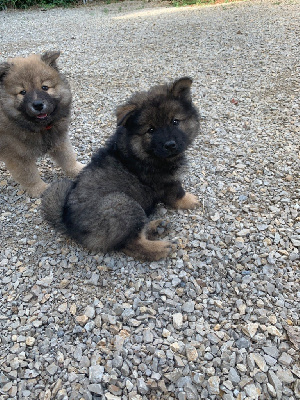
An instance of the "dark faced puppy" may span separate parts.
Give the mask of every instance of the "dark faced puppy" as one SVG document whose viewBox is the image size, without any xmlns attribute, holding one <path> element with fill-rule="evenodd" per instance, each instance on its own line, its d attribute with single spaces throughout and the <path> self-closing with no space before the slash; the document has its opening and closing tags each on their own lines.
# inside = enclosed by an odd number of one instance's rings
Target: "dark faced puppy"
<svg viewBox="0 0 300 400">
<path fill-rule="evenodd" d="M 170 243 L 166 241 L 150 240 L 151 232 L 157 227 L 158 221 L 148 222 L 148 218 L 158 201 L 175 208 L 195 208 L 198 204 L 198 199 L 193 195 L 185 192 L 181 184 L 180 177 L 182 167 L 185 163 L 185 151 L 197 135 L 199 128 L 198 112 L 192 103 L 190 89 L 192 82 L 190 78 L 182 78 L 172 83 L 154 87 L 148 92 L 143 92 L 133 95 L 126 104 L 117 108 L 117 131 L 110 139 L 105 147 L 100 149 L 93 157 L 90 163 L 80 174 L 74 182 L 66 180 L 52 185 L 44 194 L 42 201 L 42 209 L 46 219 L 56 228 L 66 233 L 91 250 L 102 251 L 121 249 L 128 254 L 138 258 L 156 260 L 167 256 L 171 248 Z"/>
<path fill-rule="evenodd" d="M 41 55 L 34 55 L 24 58 L 19 57 L 0 64 L 0 160 L 4 161 L 8 169 L 16 181 L 20 183 L 28 192 L 32 196 L 39 196 L 47 186 L 40 177 L 35 163 L 36 159 L 48 152 L 68 175 L 75 176 L 83 166 L 76 161 L 76 157 L 68 136 L 68 129 L 70 116 L 71 98 L 71 89 L 66 79 L 58 70 L 56 62 L 60 52 L 47 52 Z"/>
</svg>

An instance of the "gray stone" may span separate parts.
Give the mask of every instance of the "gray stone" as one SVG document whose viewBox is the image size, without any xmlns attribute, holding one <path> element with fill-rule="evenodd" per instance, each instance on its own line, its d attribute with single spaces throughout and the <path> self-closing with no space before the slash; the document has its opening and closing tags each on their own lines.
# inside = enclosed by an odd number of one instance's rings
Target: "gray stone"
<svg viewBox="0 0 300 400">
<path fill-rule="evenodd" d="M 143 332 L 143 339 L 145 343 L 152 343 L 153 341 L 153 334 L 149 328 L 146 328 Z"/>
<path fill-rule="evenodd" d="M 95 308 L 92 306 L 88 305 L 85 310 L 84 312 L 84 316 L 85 314 L 88 318 L 93 319 L 95 316 Z"/>
<path fill-rule="evenodd" d="M 92 383 L 100 383 L 102 380 L 104 372 L 104 367 L 99 365 L 93 365 L 89 367 L 89 381 Z"/>
<path fill-rule="evenodd" d="M 255 384 L 249 384 L 244 387 L 244 389 L 248 397 L 252 399 L 258 399 L 261 392 L 259 388 L 257 388 Z"/>
<path fill-rule="evenodd" d="M 278 378 L 276 374 L 272 371 L 268 371 L 268 376 L 270 384 L 272 385 L 275 391 L 277 396 L 278 396 L 278 400 L 281 400 L 282 396 L 282 384 L 280 380 Z"/>
<path fill-rule="evenodd" d="M 80 361 L 82 358 L 82 345 L 80 344 L 78 345 L 77 345 L 75 350 L 73 354 L 73 357 L 76 359 L 74 360 Z"/>
<path fill-rule="evenodd" d="M 178 330 L 182 328 L 183 322 L 183 315 L 180 313 L 177 313 L 173 314 L 173 325 L 175 329 L 179 329 Z"/>
<path fill-rule="evenodd" d="M 49 287 L 51 284 L 53 280 L 53 275 L 50 275 L 45 277 L 40 279 L 41 280 L 36 281 L 36 284 L 43 287 Z"/>
<path fill-rule="evenodd" d="M 187 376 L 184 376 L 180 377 L 176 383 L 176 386 L 179 388 L 184 388 L 186 385 L 191 384 L 191 377 Z"/>
<path fill-rule="evenodd" d="M 3 392 L 7 392 L 11 390 L 12 386 L 12 382 L 10 381 L 6 383 L 2 386 L 1 390 L 3 394 Z"/>
<path fill-rule="evenodd" d="M 234 384 L 232 385 L 237 385 L 240 381 L 241 380 L 240 376 L 235 368 L 231 367 L 228 374 L 228 380 L 232 382 Z"/>
<path fill-rule="evenodd" d="M 208 339 L 211 343 L 216 344 L 220 342 L 220 340 L 218 336 L 214 333 L 208 333 L 207 336 Z"/>
<path fill-rule="evenodd" d="M 296 398 L 299 399 L 300 397 L 300 379 L 297 379 L 294 386 L 294 393 Z"/>
<path fill-rule="evenodd" d="M 98 328 L 100 328 L 102 324 L 102 320 L 101 315 L 96 315 L 95 319 L 94 320 L 95 326 Z"/>
<path fill-rule="evenodd" d="M 184 387 L 184 392 L 185 390 L 187 400 L 198 400 L 199 397 L 197 388 L 191 383 L 189 381 Z"/>
<path fill-rule="evenodd" d="M 89 284 L 97 286 L 99 281 L 100 276 L 99 275 L 98 273 L 93 272 L 89 281 L 88 282 Z"/>
<path fill-rule="evenodd" d="M 117 355 L 113 358 L 112 363 L 113 367 L 118 368 L 120 368 L 121 367 L 123 363 L 123 359 L 122 356 L 118 355 Z"/>
<path fill-rule="evenodd" d="M 57 400 L 69 400 L 69 398 L 66 390 L 64 389 L 62 389 L 58 391 L 57 396 Z"/>
<path fill-rule="evenodd" d="M 138 378 L 137 381 L 137 389 L 140 394 L 144 395 L 148 393 L 149 391 L 149 389 L 145 382 L 143 378 Z"/>
<path fill-rule="evenodd" d="M 278 362 L 286 366 L 292 365 L 291 364 L 293 361 L 292 357 L 287 353 L 285 352 L 283 352 L 280 357 L 279 356 Z"/>
<path fill-rule="evenodd" d="M 116 395 L 112 393 L 106 392 L 105 395 L 105 400 L 121 400 L 121 397 Z M 136 398 L 132 397 L 132 400 Z"/>
<path fill-rule="evenodd" d="M 228 392 L 230 393 L 225 393 L 223 396 L 223 400 L 234 400 L 234 397 L 232 392 Z"/>
<path fill-rule="evenodd" d="M 135 314 L 134 310 L 130 308 L 126 308 L 126 310 L 125 308 L 121 315 L 123 319 L 124 322 L 130 321 L 128 320 L 135 316 Z"/>
<path fill-rule="evenodd" d="M 188 313 L 192 313 L 194 310 L 195 305 L 195 301 L 191 300 L 189 300 L 189 301 L 183 304 L 182 307 L 182 311 Z"/>
<path fill-rule="evenodd" d="M 166 378 L 172 382 L 173 383 L 177 383 L 182 376 L 182 371 L 179 369 L 175 369 L 175 370 L 169 373 L 167 373 L 165 374 L 165 378 Z"/>
<path fill-rule="evenodd" d="M 0 386 L 2 386 L 7 383 L 9 382 L 9 380 L 5 374 L 1 373 L 0 374 Z"/>
<path fill-rule="evenodd" d="M 56 373 L 58 368 L 56 364 L 53 363 L 49 365 L 46 369 L 49 375 L 54 375 Z"/>
<path fill-rule="evenodd" d="M 289 384 L 293 383 L 295 381 L 295 377 L 294 376 L 290 370 L 279 367 L 276 373 L 276 374 L 278 378 L 282 383 Z"/>
<path fill-rule="evenodd" d="M 79 363 L 80 368 L 81 367 L 85 367 L 86 368 L 90 367 L 90 360 L 87 356 L 83 355 Z"/>
<path fill-rule="evenodd" d="M 41 373 L 35 370 L 27 369 L 26 369 L 24 374 L 24 378 L 27 379 L 29 379 L 37 377 L 37 376 Z"/>
<path fill-rule="evenodd" d="M 121 370 L 122 375 L 125 376 L 129 376 L 130 372 L 130 370 L 128 365 L 125 361 L 122 365 Z"/>
<path fill-rule="evenodd" d="M 186 400 L 187 398 L 186 393 L 184 392 L 179 392 L 178 395 L 178 400 Z"/>
<path fill-rule="evenodd" d="M 244 348 L 248 349 L 250 346 L 250 342 L 247 338 L 243 337 L 240 337 L 236 342 L 236 346 L 240 349 Z"/>
<path fill-rule="evenodd" d="M 263 348 L 264 352 L 272 357 L 277 359 L 279 355 L 279 351 L 277 347 L 275 346 L 266 346 L 264 347 Z"/>
<path fill-rule="evenodd" d="M 256 382 L 261 383 L 267 383 L 268 379 L 266 374 L 262 372 L 259 372 L 255 374 L 255 378 L 254 376 Z"/>
<path fill-rule="evenodd" d="M 278 361 L 274 358 L 268 355 L 264 355 L 264 360 L 265 358 L 266 363 L 272 366 L 274 366 L 277 362 Z"/>
<path fill-rule="evenodd" d="M 272 396 L 270 397 L 277 398 L 277 394 L 275 388 L 269 383 L 267 383 L 267 385 L 268 393 Z"/>
</svg>

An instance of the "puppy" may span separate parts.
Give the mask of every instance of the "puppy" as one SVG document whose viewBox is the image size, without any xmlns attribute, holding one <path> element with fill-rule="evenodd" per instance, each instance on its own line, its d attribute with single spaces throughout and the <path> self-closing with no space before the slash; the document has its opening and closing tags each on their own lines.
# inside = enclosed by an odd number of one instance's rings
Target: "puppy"
<svg viewBox="0 0 300 400">
<path fill-rule="evenodd" d="M 186 162 L 185 151 L 192 143 L 199 130 L 199 120 L 198 113 L 192 102 L 190 89 L 192 82 L 191 78 L 184 77 L 171 83 L 154 87 L 147 92 L 135 93 L 128 102 L 117 109 L 117 130 L 104 147 L 99 149 L 90 162 L 73 182 L 67 179 L 53 184 L 44 192 L 42 199 L 42 210 L 45 217 L 55 228 L 71 237 L 91 250 L 104 252 L 121 249 L 126 253 L 139 259 L 156 260 L 166 257 L 172 248 L 168 241 L 152 240 L 152 235 L 160 221 L 147 222 L 157 203 L 162 202 L 173 208 L 190 209 L 198 206 L 197 198 L 183 189 L 180 178 L 183 166 Z"/>
<path fill-rule="evenodd" d="M 70 87 L 66 79 L 58 70 L 56 60 L 59 56 L 60 52 L 47 52 L 41 55 L 31 55 L 26 58 L 17 58 L 11 59 L 4 63 L 0 64 L 0 160 L 4 162 L 14 179 L 33 197 L 40 196 L 48 185 L 40 178 L 36 163 L 37 158 L 48 153 L 67 174 L 72 177 L 76 176 L 84 166 L 76 161 L 76 156 L 69 139 L 68 130 L 70 118 L 71 96 Z"/>
</svg>

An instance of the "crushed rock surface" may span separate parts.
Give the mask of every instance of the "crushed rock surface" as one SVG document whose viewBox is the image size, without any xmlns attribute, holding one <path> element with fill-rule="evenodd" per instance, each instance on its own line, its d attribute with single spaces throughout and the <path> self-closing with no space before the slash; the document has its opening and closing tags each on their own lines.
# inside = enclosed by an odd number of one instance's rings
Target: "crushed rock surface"
<svg viewBox="0 0 300 400">
<path fill-rule="evenodd" d="M 299 160 L 299 61 L 300 1 L 240 1 L 212 6 L 176 8 L 164 3 L 120 2 L 113 4 L 93 4 L 73 9 L 62 9 L 0 12 L 1 62 L 10 57 L 61 49 L 59 65 L 70 81 L 74 98 L 70 133 L 80 161 L 87 163 L 94 152 L 115 129 L 115 106 L 124 102 L 133 92 L 186 75 L 193 78 L 193 98 L 201 113 L 201 133 L 188 153 L 189 162 L 184 179 L 186 189 L 199 196 L 202 207 L 192 211 L 175 211 L 160 205 L 153 218 L 164 218 L 169 224 L 160 234 L 177 242 L 177 248 L 169 259 L 157 262 L 139 262 L 120 253 L 92 254 L 53 230 L 41 219 L 40 200 L 28 198 L 0 163 L 0 262 L 1 276 L 0 299 L 0 399 L 115 400 L 177 399 L 182 400 L 215 399 L 271 399 L 294 400 L 300 398 L 299 334 L 299 249 L 300 245 Z M 42 177 L 48 182 L 64 176 L 46 156 L 38 162 Z"/>
</svg>

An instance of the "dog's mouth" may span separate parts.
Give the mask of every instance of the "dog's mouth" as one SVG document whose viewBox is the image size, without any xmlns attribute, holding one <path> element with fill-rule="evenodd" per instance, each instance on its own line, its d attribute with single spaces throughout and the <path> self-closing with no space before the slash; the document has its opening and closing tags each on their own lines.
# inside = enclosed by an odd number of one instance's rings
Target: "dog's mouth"
<svg viewBox="0 0 300 400">
<path fill-rule="evenodd" d="M 176 148 L 169 149 L 163 148 L 161 151 L 161 157 L 168 160 L 173 159 L 177 157 L 181 154 L 183 149 L 182 149 L 177 146 L 176 147 Z"/>
<path fill-rule="evenodd" d="M 177 157 L 178 157 L 178 155 L 182 154 L 178 152 L 176 153 L 165 156 L 167 157 L 164 158 L 169 159 L 173 159 Z"/>
<path fill-rule="evenodd" d="M 163 152 L 150 152 L 151 156 L 155 156 L 156 158 L 161 160 L 165 160 L 165 162 L 172 162 L 181 157 L 183 153 L 184 152 L 175 152 L 171 154 L 167 154 Z"/>
<path fill-rule="evenodd" d="M 159 159 L 168 161 L 172 161 L 176 159 L 181 156 L 184 150 L 185 149 L 168 150 L 161 148 L 157 148 L 159 149 L 151 149 L 149 152 L 149 154 L 158 158 Z"/>
<path fill-rule="evenodd" d="M 46 113 L 40 113 L 42 114 L 38 114 L 36 117 L 37 119 L 42 120 L 46 119 L 48 116 L 48 114 Z"/>
</svg>

